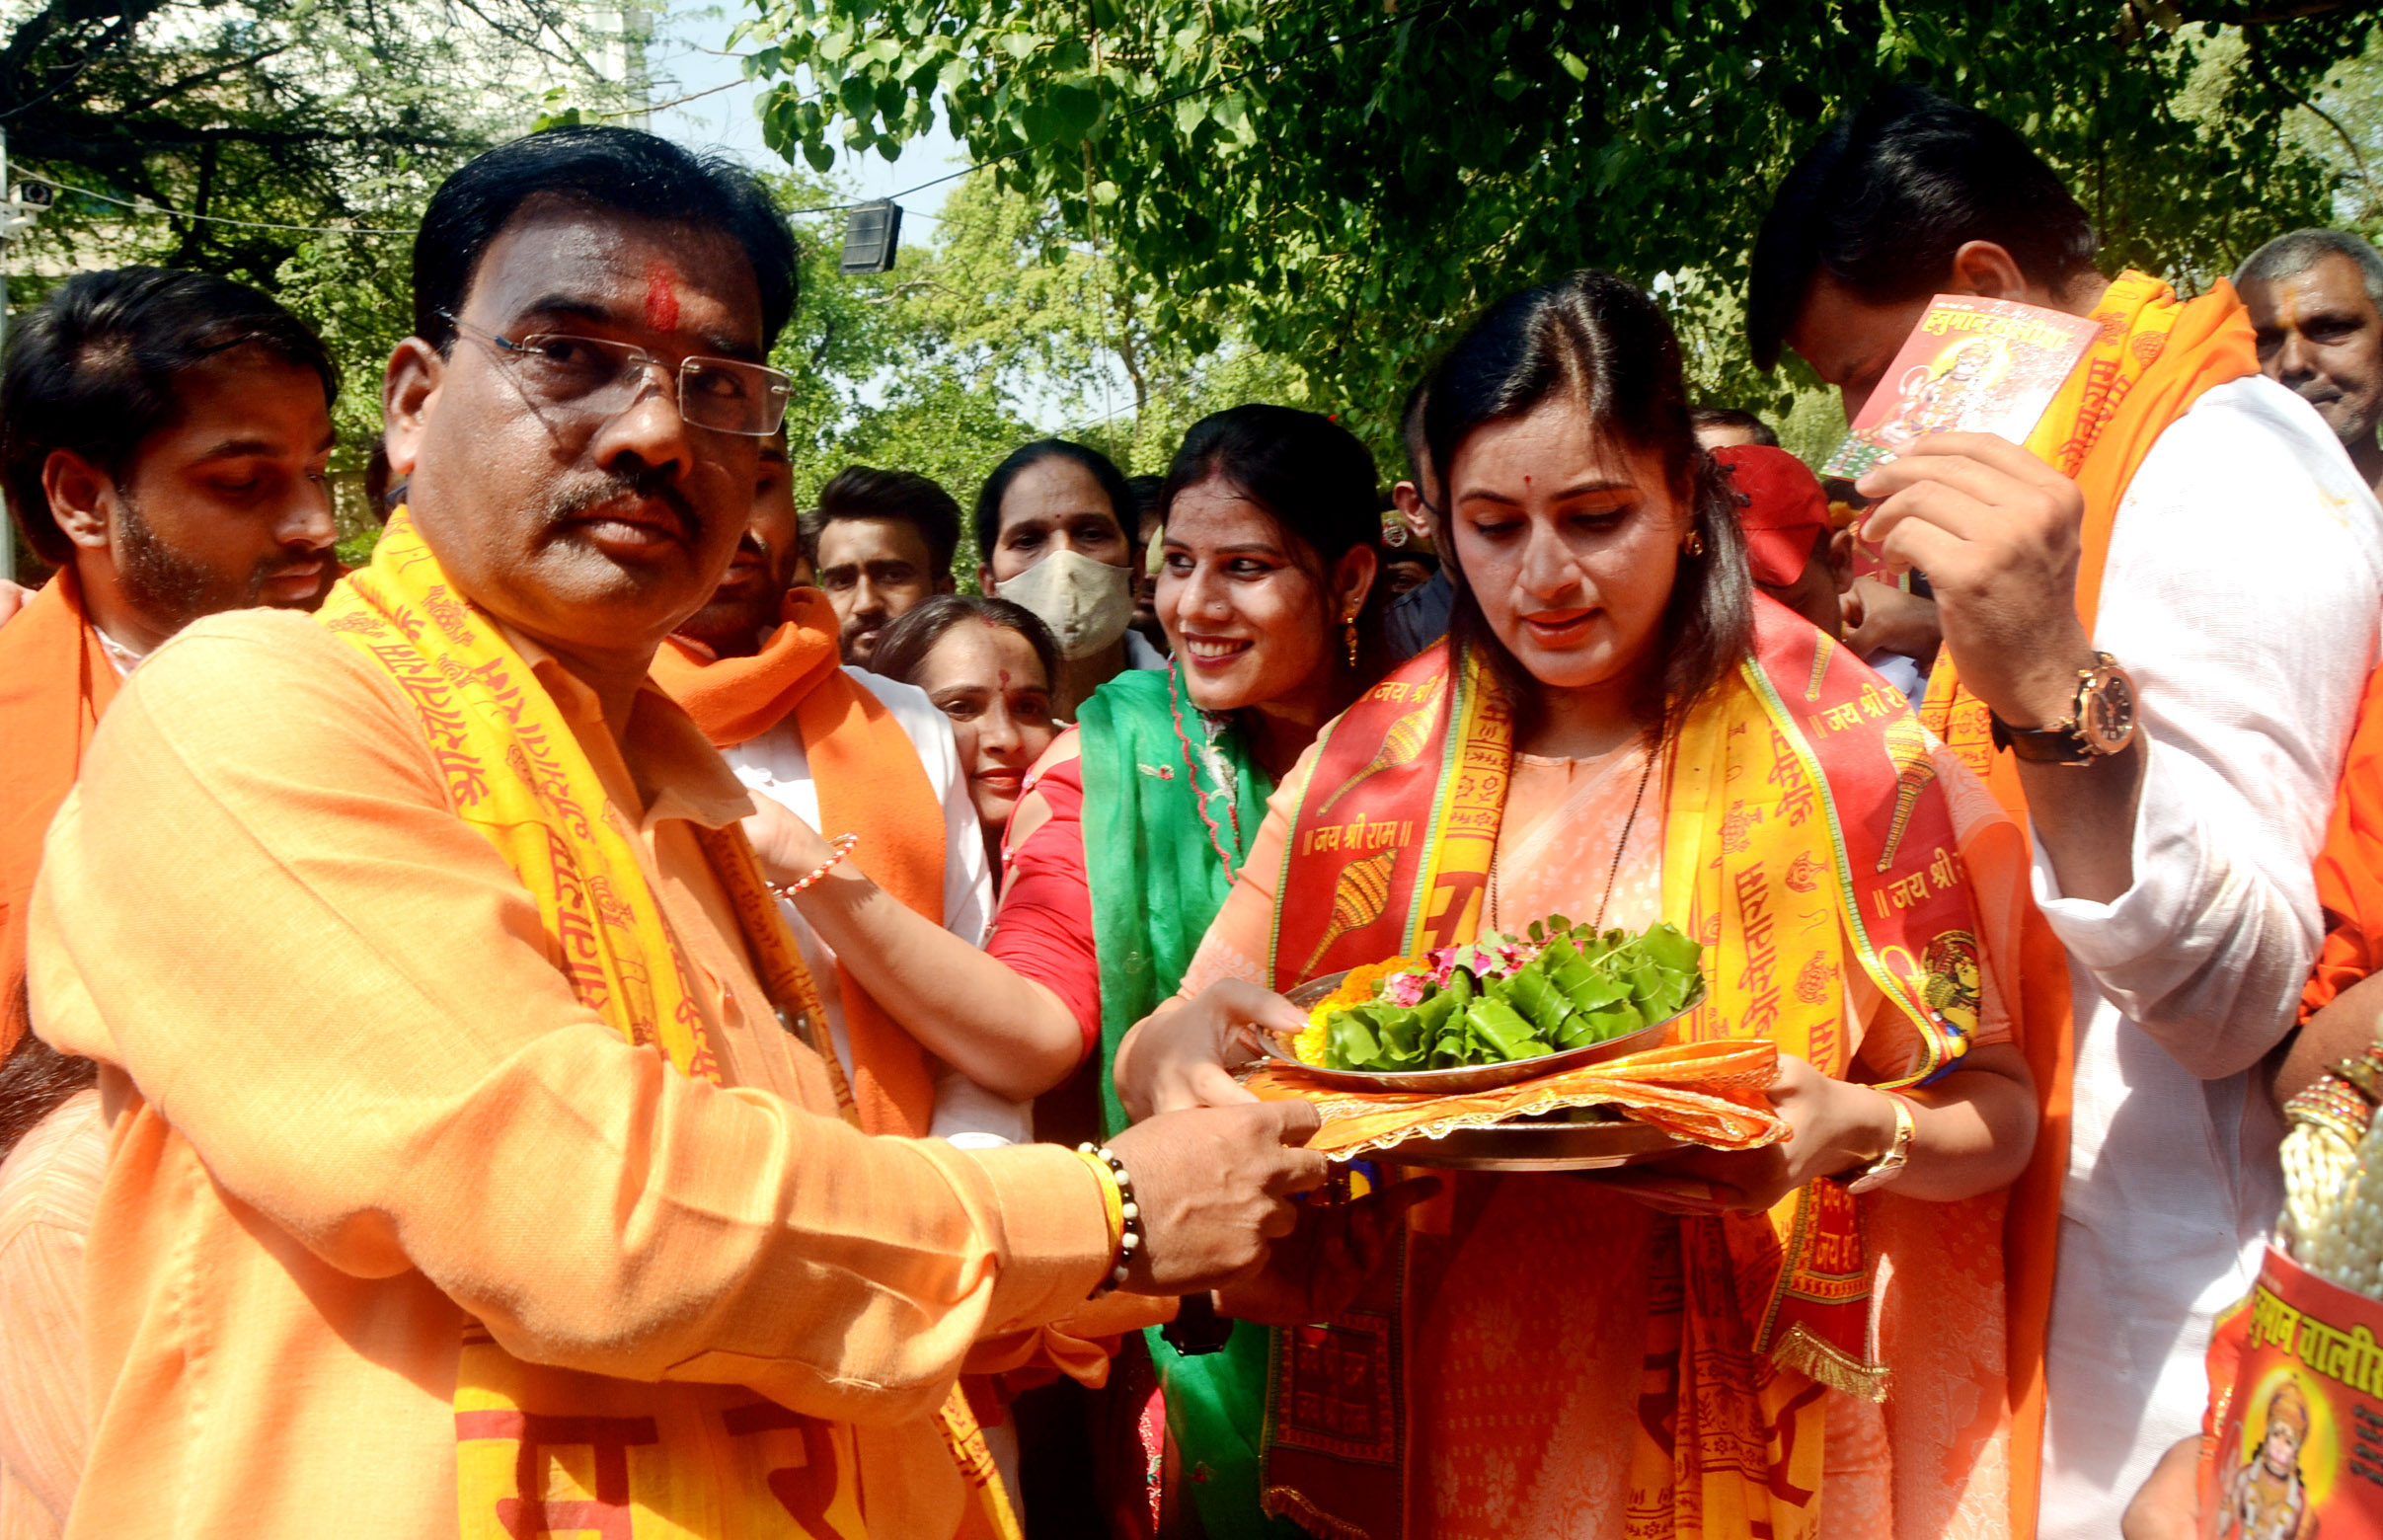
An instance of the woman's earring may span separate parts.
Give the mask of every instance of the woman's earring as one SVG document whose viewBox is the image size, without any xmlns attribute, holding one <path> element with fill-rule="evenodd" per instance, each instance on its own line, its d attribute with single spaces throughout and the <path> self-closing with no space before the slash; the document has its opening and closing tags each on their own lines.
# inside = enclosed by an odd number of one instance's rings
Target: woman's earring
<svg viewBox="0 0 2383 1540">
<path fill-rule="evenodd" d="M 1705 547 L 1701 532 L 1691 529 L 1683 541 L 1681 547 L 1683 554 L 1690 558 L 1702 557 Z"/>
<path fill-rule="evenodd" d="M 1354 622 L 1357 611 L 1352 608 L 1345 617 L 1345 643 L 1347 665 L 1354 669 L 1357 663 L 1359 648 L 1359 635 Z"/>
</svg>

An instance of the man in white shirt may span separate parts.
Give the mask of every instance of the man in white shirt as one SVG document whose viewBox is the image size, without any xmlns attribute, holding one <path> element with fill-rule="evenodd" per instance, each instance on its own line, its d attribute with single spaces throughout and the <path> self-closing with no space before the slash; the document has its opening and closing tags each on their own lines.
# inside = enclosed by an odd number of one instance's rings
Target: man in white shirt
<svg viewBox="0 0 2383 1540">
<path fill-rule="evenodd" d="M 1930 716 L 2028 816 L 2036 843 L 2035 893 L 2069 960 L 2074 1084 L 2045 1368 L 2049 1400 L 2039 1513 L 2043 1535 L 2107 1537 L 2157 1455 L 2197 1425 L 2205 1395 L 2201 1362 L 2212 1313 L 2246 1294 L 2279 1203 L 2276 1115 L 2253 1084 L 2259 1062 L 2288 1031 L 2322 929 L 2310 872 L 2383 617 L 2383 511 L 2316 413 L 2257 371 L 2250 325 L 2229 287 L 2188 304 L 2142 273 L 2104 278 L 2086 213 L 2013 131 L 1989 118 L 1908 88 L 1886 94 L 1827 130 L 1783 183 L 1756 249 L 1748 316 L 1758 362 L 1793 347 L 1858 412 L 1935 292 L 1965 293 L 2054 308 L 2104 324 L 2077 377 L 2026 450 L 1990 435 L 1943 434 L 1865 478 L 1870 536 L 1933 580 L 1954 675 L 1931 683 Z"/>
<path fill-rule="evenodd" d="M 925 784 L 918 811 L 931 800 L 938 817 L 904 852 L 857 847 L 853 859 L 890 886 L 907 875 L 914 892 L 940 894 L 940 910 L 928 916 L 972 947 L 980 946 L 992 908 L 990 874 L 948 720 L 918 688 L 835 661 L 843 616 L 811 589 L 789 594 L 788 582 L 800 546 L 791 487 L 782 477 L 763 480 L 750 526 L 712 601 L 684 625 L 656 665 L 657 675 L 703 725 L 743 783 L 825 834 L 846 832 L 823 821 L 820 780 L 800 708 L 824 669 L 837 668 L 907 737 Z M 936 1064 L 932 1123 L 922 1131 L 974 1148 L 1032 1139 L 1028 1104 L 987 1089 L 945 1064 Z M 861 987 L 836 965 L 835 953 L 789 899 L 780 906 L 815 977 Z M 856 1069 L 844 988 L 821 991 L 839 1062 L 850 1081 Z M 893 798 L 896 786 L 833 788 L 855 798 Z M 867 732 L 867 726 L 838 718 L 839 731 Z M 888 867 L 904 863 L 936 869 L 897 873 Z"/>
</svg>

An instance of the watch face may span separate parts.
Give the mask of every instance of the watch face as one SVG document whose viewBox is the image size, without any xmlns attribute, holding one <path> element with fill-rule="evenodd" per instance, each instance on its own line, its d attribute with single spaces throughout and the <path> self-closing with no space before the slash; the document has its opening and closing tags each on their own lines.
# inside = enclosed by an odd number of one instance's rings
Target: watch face
<svg viewBox="0 0 2383 1540">
<path fill-rule="evenodd" d="M 2136 725 L 2136 704 L 2129 677 L 2115 666 L 2097 669 L 2081 691 L 2078 731 L 2098 755 L 2119 752 L 2131 740 Z"/>
</svg>

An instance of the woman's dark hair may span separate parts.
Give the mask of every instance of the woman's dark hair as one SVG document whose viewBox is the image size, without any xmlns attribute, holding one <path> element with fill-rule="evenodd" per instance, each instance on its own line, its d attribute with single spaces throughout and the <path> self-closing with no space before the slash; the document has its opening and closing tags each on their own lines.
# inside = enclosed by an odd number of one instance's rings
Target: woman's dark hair
<svg viewBox="0 0 2383 1540">
<path fill-rule="evenodd" d="M 1662 665 L 1651 673 L 1636 710 L 1651 727 L 1667 732 L 1692 702 L 1723 679 L 1751 651 L 1752 598 L 1736 502 L 1719 466 L 1696 443 L 1675 336 L 1659 308 L 1638 288 L 1606 272 L 1582 270 L 1560 281 L 1511 295 L 1484 312 L 1449 352 L 1429 381 L 1424 430 L 1433 463 L 1441 468 L 1450 506 L 1441 516 L 1440 555 L 1455 591 L 1450 630 L 1453 641 L 1484 653 L 1527 731 L 1540 688 L 1492 631 L 1465 577 L 1453 529 L 1456 459 L 1464 441 L 1482 425 L 1523 418 L 1550 401 L 1576 405 L 1600 447 L 1653 455 L 1690 513 L 1690 528 L 1701 541 L 1701 555 L 1682 552 L 1678 576 L 1659 621 L 1655 646 Z"/>
<path fill-rule="evenodd" d="M 1375 462 L 1366 446 L 1339 423 L 1317 413 L 1255 403 L 1212 414 L 1193 424 L 1174 458 L 1160 498 L 1171 519 L 1173 502 L 1186 489 L 1218 478 L 1265 510 L 1281 530 L 1316 558 L 1309 573 L 1321 589 L 1329 586 L 1331 571 L 1351 548 L 1377 546 L 1383 534 Z M 1380 673 L 1378 603 L 1370 593 L 1358 617 L 1361 674 L 1369 680 Z"/>
<path fill-rule="evenodd" d="M 793 313 L 797 295 L 797 251 L 790 227 L 756 178 L 725 156 L 695 153 L 649 133 L 623 127 L 572 126 L 549 129 L 499 145 L 455 170 L 433 193 L 416 237 L 413 262 L 414 333 L 445 352 L 455 336 L 445 313 L 462 311 L 479 264 L 487 249 L 529 198 L 551 195 L 645 219 L 725 233 L 740 245 L 751 266 L 760 299 L 762 346 L 771 346 Z"/>
<path fill-rule="evenodd" d="M 1860 110 L 1833 122 L 1792 168 L 1776 193 L 1754 246 L 1748 291 L 1748 331 L 1756 363 L 1771 369 L 1816 273 L 1825 271 L 1869 303 L 1887 304 L 1923 298 L 1945 287 L 1958 249 L 1971 240 L 1992 241 L 2008 250 L 2027 278 L 2051 290 L 2093 270 L 2098 241 L 2089 215 L 2050 167 L 2007 123 L 1913 86 L 1896 86 L 1872 97 Z"/>
<path fill-rule="evenodd" d="M 1135 497 L 1123 473 L 1105 455 L 1089 446 L 1053 437 L 1033 441 L 1014 451 L 997 466 L 980 489 L 974 507 L 974 524 L 982 561 L 989 566 L 998 542 L 1001 503 L 1015 478 L 1033 466 L 1052 458 L 1066 459 L 1084 468 L 1100 485 L 1122 536 L 1129 546 L 1138 540 L 1138 516 Z"/>
<path fill-rule="evenodd" d="M 935 646 L 955 627 L 969 619 L 1018 634 L 1030 644 L 1043 668 L 1047 687 L 1057 687 L 1060 664 L 1057 643 L 1045 623 L 1020 604 L 996 597 L 955 593 L 931 596 L 891 623 L 880 636 L 871 656 L 871 670 L 902 682 L 916 684 L 916 674 Z"/>
<path fill-rule="evenodd" d="M 323 382 L 327 408 L 338 395 L 338 371 L 317 336 L 269 295 L 215 275 L 138 266 L 72 276 L 11 325 L 0 382 L 0 470 L 9 506 L 34 553 L 55 566 L 70 565 L 75 549 L 50 510 L 41 477 L 52 451 L 69 450 L 120 481 L 126 476 L 141 442 L 178 419 L 176 381 L 182 373 L 229 350 L 252 346 L 283 363 L 312 370 Z"/>
</svg>

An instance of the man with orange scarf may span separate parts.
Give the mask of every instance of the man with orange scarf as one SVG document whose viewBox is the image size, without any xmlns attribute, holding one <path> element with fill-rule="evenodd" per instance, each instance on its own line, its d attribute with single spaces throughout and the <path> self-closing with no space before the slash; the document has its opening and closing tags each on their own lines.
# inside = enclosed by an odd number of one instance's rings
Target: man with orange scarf
<svg viewBox="0 0 2383 1540">
<path fill-rule="evenodd" d="M 1857 412 L 1935 292 L 1963 293 L 2052 307 L 2101 322 L 2101 334 L 2025 447 L 1986 435 L 1942 434 L 1863 479 L 1870 538 L 1934 583 L 1946 643 L 1926 702 L 1929 724 L 2032 828 L 2044 929 L 2030 937 L 2025 1041 L 2049 1100 L 2036 1166 L 2013 1193 L 2013 1398 L 2023 1427 L 2048 1414 L 2039 1516 L 2044 1535 L 2108 1535 L 2155 1458 L 2198 1424 L 2209 1323 L 2248 1290 L 2280 1196 L 2277 1117 L 2253 1085 L 2254 1068 L 2289 1029 L 2322 930 L 2310 873 L 2383 617 L 2383 514 L 2317 415 L 2258 372 L 2251 325 L 2227 284 L 2191 303 L 2142 272 L 2102 276 L 2091 222 L 2051 170 L 2005 124 L 1906 87 L 1884 94 L 1827 130 L 1783 182 L 1755 251 L 1748 319 L 1758 362 L 1793 347 Z"/>
<path fill-rule="evenodd" d="M 778 481 L 765 487 L 728 573 L 706 606 L 688 619 L 655 655 L 655 678 L 691 715 L 748 788 L 827 836 L 856 835 L 849 861 L 889 898 L 975 949 L 990 919 L 991 893 L 982 841 L 946 719 L 919 689 L 840 663 L 837 619 L 824 592 L 787 584 L 800 545 L 790 487 Z M 1043 1056 L 980 1035 L 945 1033 L 945 1013 L 914 1010 L 897 1021 L 868 986 L 868 977 L 884 978 L 884 961 L 864 944 L 846 961 L 790 900 L 782 908 L 811 968 L 839 984 L 824 1002 L 838 1054 L 871 1130 L 945 1137 L 979 1148 L 1032 1139 L 1028 1101 L 1072 1068 L 1072 1037 Z M 938 1039 L 946 1053 L 933 1054 L 913 1032 Z M 951 1067 L 954 1058 L 984 1078 Z"/>
<path fill-rule="evenodd" d="M 0 393 L 0 469 L 12 514 L 30 546 L 60 569 L 0 636 L 0 1540 L 56 1534 L 83 1457 L 82 1424 L 50 1404 L 80 1383 L 82 1255 L 106 1141 L 89 1060 L 61 1057 L 26 1033 L 25 914 L 46 830 L 121 679 L 158 644 L 203 614 L 260 603 L 311 610 L 334 580 L 330 500 L 322 477 L 338 376 L 318 339 L 268 296 L 208 274 L 135 268 L 75 276 L 18 321 Z"/>
<path fill-rule="evenodd" d="M 1209 1288 L 1259 1265 L 1324 1163 L 1295 1147 L 1314 1120 L 1232 1109 L 1126 1132 L 1098 1154 L 1047 1146 L 978 1151 L 862 1131 L 876 1113 L 823 1053 L 825 1010 L 738 827 L 753 804 L 691 720 L 650 681 L 654 649 L 714 591 L 750 517 L 761 439 L 782 421 L 786 379 L 761 363 L 792 309 L 796 252 L 782 217 L 748 174 L 624 128 L 533 134 L 476 158 L 432 195 L 415 245 L 415 332 L 391 356 L 383 392 L 392 474 L 410 489 L 365 570 L 342 578 L 316 619 L 252 610 L 190 627 L 124 685 L 54 822 L 35 893 L 28 962 L 35 1029 L 58 1049 L 98 1060 L 111 1135 L 87 1282 L 91 1450 L 67 1536 L 315 1536 L 334 1513 L 378 1535 L 479 1539 L 562 1530 L 665 1540 L 876 1533 L 946 1540 L 1016 1533 L 956 1377 L 973 1353 L 1113 1301 Z"/>
</svg>

